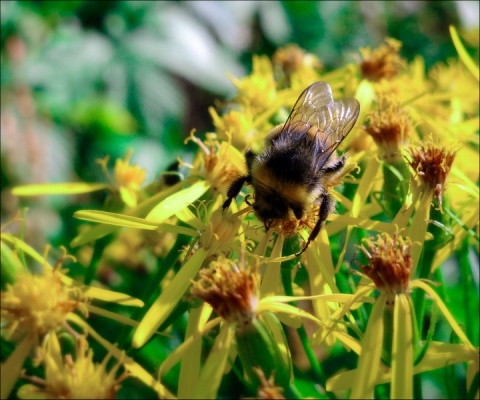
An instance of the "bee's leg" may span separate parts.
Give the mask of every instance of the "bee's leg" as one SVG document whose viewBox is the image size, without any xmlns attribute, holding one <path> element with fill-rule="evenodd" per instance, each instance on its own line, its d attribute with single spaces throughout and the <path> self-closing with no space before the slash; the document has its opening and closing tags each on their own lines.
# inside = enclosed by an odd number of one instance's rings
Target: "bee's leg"
<svg viewBox="0 0 480 400">
<path fill-rule="evenodd" d="M 252 178 L 248 175 L 246 176 L 242 176 L 237 179 L 232 183 L 227 192 L 227 198 L 223 204 L 222 209 L 224 210 L 229 207 L 233 199 L 233 198 L 237 197 L 243 186 L 245 182 L 250 182 Z"/>
<path fill-rule="evenodd" d="M 245 153 L 245 159 L 247 167 L 248 173 L 251 174 L 252 164 L 256 156 L 251 149 L 247 149 Z"/>
<path fill-rule="evenodd" d="M 303 248 L 300 252 L 295 254 L 298 258 L 308 247 L 313 240 L 317 237 L 323 225 L 331 211 L 334 206 L 334 200 L 328 193 L 323 196 L 319 211 L 319 217 L 316 224 L 311 232 L 307 241 Z"/>
<path fill-rule="evenodd" d="M 341 170 L 345 165 L 345 156 L 343 155 L 339 157 L 332 164 L 322 168 L 322 173 L 327 174 L 335 173 Z"/>
</svg>

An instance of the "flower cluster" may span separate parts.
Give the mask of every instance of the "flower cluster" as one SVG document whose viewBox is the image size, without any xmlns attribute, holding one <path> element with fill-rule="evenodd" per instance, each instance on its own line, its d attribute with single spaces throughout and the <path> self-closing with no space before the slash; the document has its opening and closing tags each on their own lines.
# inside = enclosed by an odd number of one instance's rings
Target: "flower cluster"
<svg viewBox="0 0 480 400">
<path fill-rule="evenodd" d="M 359 49 L 358 61 L 334 71 L 325 71 L 317 57 L 293 45 L 278 50 L 272 57 L 254 56 L 252 73 L 244 78 L 231 77 L 238 94 L 217 108 L 209 108 L 215 131 L 187 138 L 198 146 L 191 164 L 180 160 L 177 182 L 141 189 L 146 172 L 129 164 L 130 154 L 116 162 L 112 184 L 48 186 L 48 190 L 72 191 L 110 189 L 111 197 L 103 210 L 80 210 L 73 216 L 98 224 L 82 228 L 71 244 L 89 261 L 84 286 L 99 278 L 97 267 L 110 254 L 112 243 L 125 248 L 125 231 L 137 229 L 151 233 L 154 240 L 142 242 L 142 255 L 136 254 L 135 262 L 150 262 L 151 282 L 141 290 L 145 308 L 131 318 L 114 316 L 128 327 L 121 331 L 121 348 L 139 350 L 146 344 L 170 349 L 155 360 L 159 375 L 155 379 L 112 345 L 105 345 L 119 364 L 88 379 L 109 381 L 104 393 L 97 393 L 98 398 L 114 395 L 124 376 L 114 377 L 120 365 L 167 398 L 174 389 L 180 398 L 221 398 L 226 374 L 242 383 L 240 396 L 265 398 L 300 397 L 296 361 L 300 353 L 316 382 L 305 396 L 320 397 L 319 386 L 332 397 L 372 398 L 377 391 L 388 390 L 390 398 L 412 398 L 422 392 L 413 376 L 456 363 L 467 363 L 465 390 L 474 393 L 479 361 L 472 321 L 462 321 L 470 327 L 464 333 L 453 314 L 440 268 L 446 259 L 456 254 L 462 267 L 459 280 L 469 269 L 468 250 L 478 248 L 478 95 L 466 94 L 467 86 L 478 79 L 463 48 L 454 40 L 462 62 L 449 62 L 426 71 L 421 57 L 409 62 L 401 57 L 401 42 L 390 38 L 377 49 Z M 313 184 L 304 177 L 296 177 L 297 185 L 282 192 L 290 201 L 288 212 L 275 219 L 279 198 L 265 196 L 273 217 L 263 220 L 255 203 L 264 184 L 251 185 L 260 166 L 246 161 L 265 150 L 273 140 L 286 140 L 282 128 L 302 90 L 318 81 L 328 83 L 334 99 L 355 98 L 360 106 L 359 114 L 345 123 L 340 110 L 321 98 L 303 100 L 305 110 L 292 120 L 321 148 L 316 150 L 323 163 L 318 172 L 323 183 L 317 191 L 310 190 Z M 65 327 L 64 322 L 83 320 L 74 311 L 101 313 L 102 309 L 82 300 L 87 286 L 65 289 L 65 278 L 54 269 L 41 277 L 20 275 L 2 293 L 2 316 L 10 339 L 14 332 L 34 332 L 39 338 Z M 83 394 L 72 380 L 88 369 L 97 371 L 83 339 L 78 339 L 76 366 L 56 353 L 43 359 L 47 373 L 56 364 L 59 385 L 67 386 L 65 397 Z M 434 332 L 437 319 L 456 334 L 459 343 L 451 344 Z M 352 357 L 351 370 L 323 371 L 321 360 L 339 364 L 344 357 Z M 136 246 L 117 252 L 117 265 L 130 265 Z M 362 273 L 352 273 L 348 260 L 357 260 L 356 248 L 365 262 L 356 261 Z M 16 188 L 17 195 L 39 194 L 37 186 Z M 37 382 L 45 393 L 53 393 L 48 379 Z M 290 200 L 300 198 L 307 204 L 303 209 Z M 167 340 L 156 334 L 168 330 Z M 325 123 L 319 130 L 314 121 Z"/>
</svg>

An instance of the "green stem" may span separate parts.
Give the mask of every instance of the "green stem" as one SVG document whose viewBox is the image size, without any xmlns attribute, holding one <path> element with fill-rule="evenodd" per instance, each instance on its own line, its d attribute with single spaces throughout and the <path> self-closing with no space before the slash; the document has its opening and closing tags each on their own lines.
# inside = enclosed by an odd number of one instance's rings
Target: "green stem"
<svg viewBox="0 0 480 400">
<path fill-rule="evenodd" d="M 422 381 L 422 376 L 419 374 L 417 374 L 413 376 L 413 387 L 414 393 L 413 398 L 417 400 L 422 400 L 423 398 L 423 393 L 422 386 L 423 388 Z"/>
<path fill-rule="evenodd" d="M 416 290 L 413 294 L 414 309 L 417 321 L 418 330 L 422 338 L 423 337 L 423 333 L 425 306 L 425 292 L 422 290 Z M 424 249 L 418 265 L 417 271 L 419 279 L 426 279 L 429 277 L 432 266 L 433 260 L 436 252 L 424 247 Z"/>
<path fill-rule="evenodd" d="M 298 390 L 294 385 L 295 384 L 291 384 L 288 389 L 286 394 L 286 398 L 302 399 L 303 398 L 301 394 Z"/>
<path fill-rule="evenodd" d="M 389 163 L 383 162 L 383 171 L 384 181 L 383 188 L 385 207 L 388 218 L 393 219 L 404 203 L 408 190 L 408 181 L 407 179 L 409 175 L 407 167 L 403 159 Z"/>
<path fill-rule="evenodd" d="M 391 366 L 392 354 L 393 337 L 394 333 L 393 318 L 393 306 L 386 305 L 384 312 L 384 333 L 382 354 L 382 358 L 386 365 Z"/>
<path fill-rule="evenodd" d="M 95 241 L 94 248 L 91 260 L 89 267 L 86 272 L 85 277 L 84 284 L 89 285 L 95 278 L 97 269 L 101 259 L 104 250 L 111 241 L 113 236 L 112 235 L 108 235 Z"/>
</svg>

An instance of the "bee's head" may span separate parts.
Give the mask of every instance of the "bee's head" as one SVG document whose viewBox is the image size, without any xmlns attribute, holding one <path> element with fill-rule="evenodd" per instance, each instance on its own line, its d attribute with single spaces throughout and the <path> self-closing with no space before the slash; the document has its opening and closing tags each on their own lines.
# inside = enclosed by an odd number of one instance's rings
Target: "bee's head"
<svg viewBox="0 0 480 400">
<path fill-rule="evenodd" d="M 277 194 L 273 192 L 269 193 L 260 193 L 255 194 L 255 201 L 252 205 L 254 211 L 257 216 L 265 225 L 266 230 L 268 230 L 272 224 L 273 220 L 278 219 L 286 218 L 288 215 L 289 207 L 286 201 L 281 197 Z"/>
</svg>

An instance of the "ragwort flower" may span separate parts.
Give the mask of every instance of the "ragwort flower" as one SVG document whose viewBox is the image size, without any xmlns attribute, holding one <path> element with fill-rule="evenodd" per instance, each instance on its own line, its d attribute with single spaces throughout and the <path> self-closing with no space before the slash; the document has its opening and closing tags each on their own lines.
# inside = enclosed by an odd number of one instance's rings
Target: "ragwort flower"
<svg viewBox="0 0 480 400">
<path fill-rule="evenodd" d="M 435 291 L 421 280 L 410 280 L 414 267 L 413 262 L 411 240 L 403 238 L 396 234 L 392 237 L 386 234 L 378 236 L 376 240 L 368 239 L 360 247 L 369 262 L 365 265 L 361 265 L 361 269 L 373 282 L 373 286 L 380 290 L 380 295 L 376 300 L 368 321 L 365 333 L 362 339 L 362 349 L 356 370 L 337 374 L 327 382 L 327 390 L 351 389 L 350 398 L 369 398 L 373 396 L 375 386 L 382 382 L 391 382 L 390 394 L 391 398 L 413 398 L 413 376 L 419 369 L 423 371 L 443 367 L 450 361 L 454 363 L 458 362 L 471 361 L 473 354 L 477 352 Z M 457 346 L 463 356 L 448 360 L 441 356 L 443 349 L 435 344 L 429 347 L 418 365 L 416 359 L 421 353 L 421 348 L 428 343 L 418 341 L 414 308 L 410 299 L 410 290 L 421 289 L 431 297 L 463 344 Z M 357 296 L 367 292 L 372 285 L 357 289 Z M 439 356 L 436 360 L 435 353 Z"/>
<path fill-rule="evenodd" d="M 2 300 L 1 305 L 2 333 L 7 339 L 18 343 L 14 351 L 2 365 L 2 378 L 1 397 L 7 397 L 20 373 L 25 360 L 32 351 L 37 351 L 40 344 L 45 340 L 61 331 L 65 330 L 75 337 L 79 335 L 68 323 L 73 321 L 76 325 L 88 331 L 92 330 L 83 319 L 75 313 L 80 312 L 85 318 L 90 312 L 100 315 L 104 315 L 126 324 L 135 324 L 130 319 L 112 312 L 106 312 L 101 308 L 90 304 L 90 300 L 95 299 L 106 301 L 117 302 L 124 305 L 143 306 L 142 302 L 125 295 L 98 288 L 83 286 L 74 283 L 72 279 L 63 274 L 61 267 L 63 262 L 69 257 L 65 252 L 54 267 L 47 262 L 48 246 L 43 257 L 24 242 L 10 234 L 1 233 L 2 245 L 7 242 L 42 265 L 42 274 L 31 274 L 26 267 L 17 270 L 12 283 L 7 284 L 5 290 L 1 292 Z M 7 267 L 2 262 L 2 269 Z"/>
<path fill-rule="evenodd" d="M 122 364 L 122 360 L 108 370 L 106 365 L 113 355 L 109 353 L 100 364 L 93 361 L 93 350 L 88 347 L 88 342 L 84 336 L 79 336 L 76 344 L 75 359 L 69 354 L 62 357 L 60 345 L 54 334 L 44 345 L 41 353 L 42 363 L 45 367 L 45 379 L 34 376 L 24 376 L 33 383 L 22 386 L 17 393 L 20 398 L 55 399 L 116 399 L 121 382 L 127 378 L 128 374 L 124 373 L 117 378 L 116 374 Z"/>
<path fill-rule="evenodd" d="M 260 275 L 257 267 L 242 266 L 224 257 L 219 257 L 209 263 L 208 267 L 200 271 L 199 278 L 192 286 L 191 293 L 205 301 L 205 305 L 191 310 L 185 342 L 169 356 L 162 365 L 159 372 L 160 376 L 180 361 L 181 367 L 179 386 L 179 397 L 207 397 L 216 392 L 225 368 L 228 368 L 227 360 L 229 354 L 238 354 L 248 380 L 261 390 L 262 381 L 258 374 L 259 367 L 266 376 L 273 376 L 272 381 L 285 390 L 290 381 L 291 360 L 283 329 L 279 321 L 296 328 L 300 327 L 300 318 L 308 318 L 321 326 L 322 322 L 308 313 L 285 303 L 310 298 L 309 296 L 274 296 L 260 284 Z M 202 345 L 201 336 L 213 329 L 217 325 L 221 326 L 210 354 L 201 368 Z M 336 295 L 317 296 L 325 301 L 334 301 L 339 300 Z M 213 310 L 220 316 L 208 321 Z M 236 350 L 232 352 L 232 334 L 235 338 Z M 338 338 L 348 341 L 349 345 L 356 347 L 342 334 Z M 270 278 L 264 275 L 263 282 L 268 280 L 268 286 L 272 286 Z M 344 295 L 343 301 L 349 300 L 352 296 Z M 194 375 L 185 372 L 196 371 Z M 336 336 L 337 330 L 331 331 Z M 234 363 L 231 358 L 228 363 Z"/>
<path fill-rule="evenodd" d="M 238 90 L 238 94 L 236 98 L 237 102 L 245 107 L 245 109 L 250 110 L 255 115 L 259 114 L 267 109 L 272 105 L 276 98 L 276 86 L 271 62 L 266 56 L 254 56 L 253 61 L 253 72 L 248 76 L 240 80 L 232 76 L 232 81 Z"/>
<path fill-rule="evenodd" d="M 456 151 L 447 149 L 447 147 L 435 145 L 431 138 L 427 143 L 421 143 L 418 147 L 411 146 L 409 149 L 409 164 L 418 178 L 420 184 L 423 190 L 430 194 L 430 197 L 435 198 L 440 206 L 442 205 L 442 199 L 445 182 L 455 159 Z"/>
<path fill-rule="evenodd" d="M 406 61 L 399 56 L 399 51 L 402 45 L 402 43 L 392 38 L 388 38 L 385 40 L 386 44 L 380 46 L 374 50 L 367 48 L 360 48 L 361 57 L 360 68 L 363 77 L 372 81 L 378 81 L 382 79 L 393 79 L 406 65 Z"/>
</svg>

